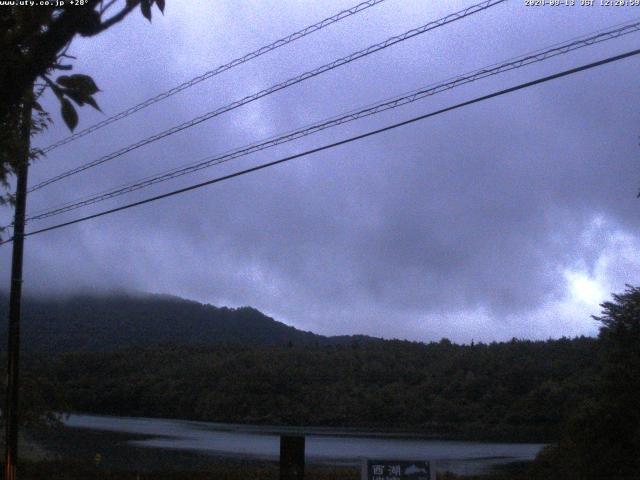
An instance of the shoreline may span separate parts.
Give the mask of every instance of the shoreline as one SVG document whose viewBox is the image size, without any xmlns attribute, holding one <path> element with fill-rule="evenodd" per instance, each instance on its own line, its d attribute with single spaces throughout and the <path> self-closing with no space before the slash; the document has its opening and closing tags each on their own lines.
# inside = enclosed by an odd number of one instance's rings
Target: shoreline
<svg viewBox="0 0 640 480">
<path fill-rule="evenodd" d="M 30 430 L 21 446 L 35 448 L 40 454 L 40 458 L 20 458 L 25 475 L 20 478 L 62 480 L 110 479 L 197 480 L 211 478 L 211 474 L 230 480 L 261 479 L 279 479 L 279 467 L 277 461 L 237 456 L 229 457 L 187 450 L 174 450 L 138 446 L 127 442 L 148 439 L 154 436 L 64 427 Z M 309 479 L 328 480 L 358 480 L 360 469 L 351 467 L 318 464 L 308 461 L 306 468 Z"/>
<path fill-rule="evenodd" d="M 99 473 L 100 471 L 125 474 L 133 473 L 144 474 L 174 474 L 179 476 L 190 472 L 197 476 L 203 472 L 224 472 L 224 478 L 233 479 L 236 472 L 245 472 L 238 478 L 277 478 L 278 458 L 223 452 L 145 446 L 135 443 L 159 437 L 154 434 L 130 433 L 61 426 L 53 428 L 33 430 L 27 433 L 27 443 L 42 453 L 39 458 L 29 458 L 33 466 L 50 464 L 51 468 L 82 470 L 86 478 L 99 478 L 94 476 L 86 477 L 87 472 Z M 441 465 L 440 471 L 455 471 L 459 475 L 445 478 L 492 478 L 500 472 L 519 467 L 524 468 L 529 462 L 517 458 L 493 456 L 475 458 L 479 463 L 486 459 L 501 460 L 480 471 L 470 463 L 451 461 L 436 462 Z M 307 457 L 306 468 L 310 478 L 359 479 L 360 466 L 355 462 Z M 163 438 L 173 438 L 168 434 Z"/>
<path fill-rule="evenodd" d="M 213 431 L 235 433 L 246 433 L 258 435 L 277 435 L 298 434 L 321 437 L 325 436 L 338 437 L 382 439 L 413 440 L 429 440 L 445 442 L 459 442 L 493 444 L 519 444 L 548 445 L 554 441 L 540 441 L 520 438 L 516 439 L 505 437 L 497 439 L 478 438 L 470 435 L 451 433 L 427 433 L 402 429 L 395 430 L 381 427 L 344 427 L 322 426 L 284 426 L 269 424 L 248 424 L 198 420 L 183 418 L 174 418 L 147 416 L 137 416 L 84 412 L 70 412 L 64 414 L 63 418 L 75 417 L 95 417 L 108 419 L 141 420 L 173 422 L 182 422 Z M 159 438 L 163 435 L 152 435 Z"/>
</svg>

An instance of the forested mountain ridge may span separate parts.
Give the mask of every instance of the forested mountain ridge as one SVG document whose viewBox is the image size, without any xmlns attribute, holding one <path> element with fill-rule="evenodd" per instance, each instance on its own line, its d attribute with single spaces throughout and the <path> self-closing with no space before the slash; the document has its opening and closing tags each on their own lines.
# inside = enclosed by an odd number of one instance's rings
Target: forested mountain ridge
<svg viewBox="0 0 640 480">
<path fill-rule="evenodd" d="M 164 347 L 122 350 L 117 352 L 91 352 L 63 354 L 38 370 L 61 385 L 71 410 L 104 414 L 177 418 L 225 422 L 280 425 L 310 425 L 410 431 L 444 438 L 543 441 L 557 439 L 563 421 L 582 403 L 594 397 L 594 379 L 598 373 L 598 346 L 595 339 L 582 337 L 538 342 L 515 340 L 504 343 L 457 345 L 446 340 L 427 344 L 402 341 L 388 341 L 363 344 L 311 346 L 256 346 L 252 348 L 230 345 L 203 347 Z"/>
<path fill-rule="evenodd" d="M 25 378 L 39 379 L 46 386 L 33 402 L 50 408 L 106 414 L 178 418 L 243 423 L 330 426 L 410 431 L 447 438 L 542 441 L 558 438 L 560 427 L 573 410 L 594 396 L 600 354 L 597 339 L 584 337 L 543 341 L 514 340 L 500 343 L 457 345 L 445 339 L 430 343 L 375 339 L 367 336 L 327 337 L 294 329 L 251 308 L 219 308 L 171 296 L 115 294 L 102 296 L 81 295 L 51 300 L 26 299 L 23 306 L 23 335 Z M 7 298 L 0 295 L 0 312 L 7 312 Z M 59 391 L 63 406 L 54 408 Z"/>
<path fill-rule="evenodd" d="M 217 307 L 167 295 L 115 293 L 102 295 L 77 295 L 66 297 L 36 298 L 24 298 L 22 309 L 22 344 L 25 351 L 44 352 L 58 352 L 74 350 L 109 351 L 122 348 L 158 345 L 208 345 L 218 343 L 232 343 L 246 345 L 327 344 L 375 340 L 365 336 L 353 336 L 328 337 L 297 329 L 277 321 L 250 307 L 235 308 Z M 5 319 L 8 309 L 8 296 L 0 292 L 0 315 Z M 6 322 L 0 322 L 0 351 L 6 348 Z"/>
</svg>

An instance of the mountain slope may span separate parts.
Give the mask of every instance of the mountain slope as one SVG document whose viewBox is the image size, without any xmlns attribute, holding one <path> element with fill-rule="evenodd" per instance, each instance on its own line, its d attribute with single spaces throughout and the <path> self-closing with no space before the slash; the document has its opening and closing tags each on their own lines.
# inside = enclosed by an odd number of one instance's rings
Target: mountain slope
<svg viewBox="0 0 640 480">
<path fill-rule="evenodd" d="M 71 350 L 107 351 L 126 347 L 164 344 L 185 345 L 203 345 L 215 343 L 232 343 L 246 345 L 310 344 L 345 343 L 357 339 L 364 340 L 368 337 L 327 337 L 296 329 L 277 321 L 250 307 L 236 308 L 221 308 L 167 295 L 133 294 L 118 293 L 100 296 L 94 295 L 78 295 L 66 298 L 46 299 L 26 298 L 23 303 L 22 344 L 26 351 L 46 351 L 57 352 Z M 8 304 L 7 294 L 0 294 L 0 318 L 6 319 Z M 0 349 L 6 349 L 6 321 L 0 321 Z"/>
</svg>

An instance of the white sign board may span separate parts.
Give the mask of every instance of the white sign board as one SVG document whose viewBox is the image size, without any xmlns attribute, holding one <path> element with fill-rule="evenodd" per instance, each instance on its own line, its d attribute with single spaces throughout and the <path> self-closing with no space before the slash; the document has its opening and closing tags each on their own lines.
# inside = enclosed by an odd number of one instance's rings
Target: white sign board
<svg viewBox="0 0 640 480">
<path fill-rule="evenodd" d="M 407 479 L 416 480 L 436 480 L 434 462 L 425 460 L 414 461 L 400 460 L 402 461 L 389 460 L 363 459 L 361 480 L 403 480 Z"/>
</svg>

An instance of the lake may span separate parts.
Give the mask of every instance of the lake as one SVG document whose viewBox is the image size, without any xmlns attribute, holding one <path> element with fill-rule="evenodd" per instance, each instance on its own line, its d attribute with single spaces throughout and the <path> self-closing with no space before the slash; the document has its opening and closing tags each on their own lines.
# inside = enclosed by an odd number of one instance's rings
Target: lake
<svg viewBox="0 0 640 480">
<path fill-rule="evenodd" d="M 538 444 L 447 441 L 420 438 L 416 436 L 352 431 L 323 428 L 274 427 L 179 420 L 73 414 L 64 421 L 67 427 L 144 435 L 150 437 L 143 440 L 130 440 L 128 444 L 156 449 L 189 450 L 222 457 L 238 457 L 255 459 L 276 460 L 279 454 L 279 435 L 302 433 L 306 436 L 306 454 L 308 462 L 342 465 L 359 465 L 361 457 L 415 460 L 419 459 L 436 460 L 438 470 L 447 470 L 460 474 L 476 474 L 488 472 L 496 467 L 507 463 L 532 460 L 544 445 Z"/>
</svg>

